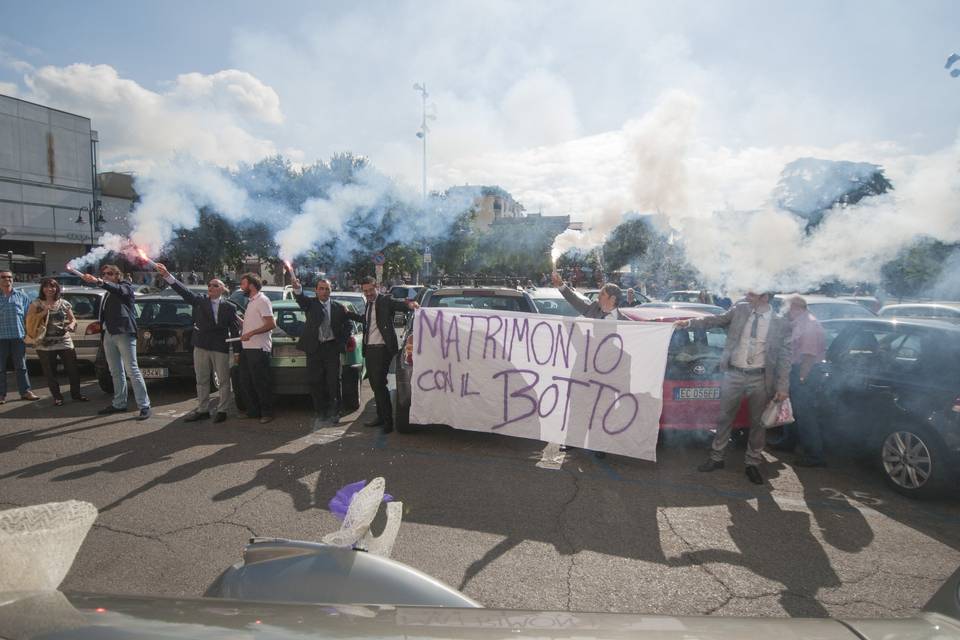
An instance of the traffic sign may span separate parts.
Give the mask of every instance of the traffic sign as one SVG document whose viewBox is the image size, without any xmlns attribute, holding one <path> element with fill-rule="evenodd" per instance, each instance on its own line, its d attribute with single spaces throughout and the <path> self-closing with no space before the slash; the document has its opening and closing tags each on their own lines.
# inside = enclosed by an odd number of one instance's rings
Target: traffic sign
<svg viewBox="0 0 960 640">
<path fill-rule="evenodd" d="M 384 264 L 386 260 L 385 254 L 381 252 L 373 253 L 373 260 L 374 264 L 380 266 Z"/>
</svg>

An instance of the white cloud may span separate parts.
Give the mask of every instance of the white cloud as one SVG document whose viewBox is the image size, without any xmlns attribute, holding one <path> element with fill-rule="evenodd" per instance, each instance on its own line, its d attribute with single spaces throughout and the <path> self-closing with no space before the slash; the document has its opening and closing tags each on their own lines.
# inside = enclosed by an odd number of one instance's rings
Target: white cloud
<svg viewBox="0 0 960 640">
<path fill-rule="evenodd" d="M 17 85 L 12 83 L 4 82 L 0 82 L 0 94 L 17 97 L 18 95 L 19 89 Z"/>
<path fill-rule="evenodd" d="M 191 73 L 180 76 L 163 92 L 150 91 L 133 80 L 121 77 L 113 67 L 106 65 L 73 64 L 66 67 L 45 66 L 26 75 L 24 81 L 29 90 L 24 98 L 89 117 L 100 134 L 102 163 L 105 168 L 143 169 L 176 153 L 188 154 L 201 161 L 230 166 L 243 162 L 252 162 L 276 152 L 277 146 L 265 133 L 276 133 L 275 126 L 284 119 L 276 91 L 243 71 L 228 70 L 209 75 Z"/>
</svg>

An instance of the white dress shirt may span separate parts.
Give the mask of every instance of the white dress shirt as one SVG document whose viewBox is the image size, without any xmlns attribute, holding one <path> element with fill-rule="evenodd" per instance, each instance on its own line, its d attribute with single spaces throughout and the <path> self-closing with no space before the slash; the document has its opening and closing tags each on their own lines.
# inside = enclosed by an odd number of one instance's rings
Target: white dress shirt
<svg viewBox="0 0 960 640">
<path fill-rule="evenodd" d="M 743 369 L 756 369 L 765 367 L 766 340 L 773 312 L 771 307 L 762 312 L 753 311 L 747 319 L 738 343 L 731 355 L 731 366 Z M 756 336 L 751 338 L 751 331 L 755 315 L 758 319 Z"/>
</svg>

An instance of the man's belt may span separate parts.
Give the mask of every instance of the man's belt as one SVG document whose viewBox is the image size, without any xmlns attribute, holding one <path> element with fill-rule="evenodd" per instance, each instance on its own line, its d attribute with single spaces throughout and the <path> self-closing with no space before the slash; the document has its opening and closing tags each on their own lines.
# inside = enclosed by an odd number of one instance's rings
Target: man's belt
<svg viewBox="0 0 960 640">
<path fill-rule="evenodd" d="M 729 369 L 733 370 L 746 375 L 763 374 L 766 368 L 754 368 L 750 369 L 742 368 L 731 365 L 730 364 Z"/>
</svg>

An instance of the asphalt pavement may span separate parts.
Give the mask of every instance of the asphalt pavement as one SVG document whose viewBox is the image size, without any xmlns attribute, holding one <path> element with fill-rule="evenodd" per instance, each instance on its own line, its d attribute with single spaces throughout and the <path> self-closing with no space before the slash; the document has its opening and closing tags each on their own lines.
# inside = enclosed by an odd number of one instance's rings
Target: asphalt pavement
<svg viewBox="0 0 960 640">
<path fill-rule="evenodd" d="M 226 566 L 238 561 L 247 540 L 254 535 L 316 540 L 340 526 L 326 505 L 340 486 L 382 475 L 388 492 L 404 503 L 404 519 L 392 557 L 439 578 L 489 607 L 677 614 L 900 617 L 915 614 L 960 563 L 960 501 L 953 498 L 914 502 L 889 491 L 873 468 L 835 458 L 827 469 L 794 469 L 791 455 L 768 451 L 764 487 L 747 483 L 741 463 L 742 450 L 731 451 L 726 469 L 706 475 L 694 469 L 706 456 L 702 438 L 666 442 L 654 464 L 611 455 L 604 459 L 535 441 L 434 427 L 411 434 L 382 434 L 361 424 L 374 413 L 369 390 L 364 384 L 363 412 L 314 434 L 308 398 L 281 398 L 275 421 L 265 426 L 249 421 L 184 423 L 182 418 L 193 406 L 191 385 L 151 382 L 154 416 L 145 422 L 133 421 L 133 414 L 95 416 L 109 401 L 90 379 L 84 385 L 91 402 L 54 407 L 42 379 L 34 379 L 40 402 L 21 402 L 14 391 L 0 410 L 0 509 L 72 498 L 93 502 L 101 512 L 62 588 L 97 592 L 198 596 Z"/>
</svg>

